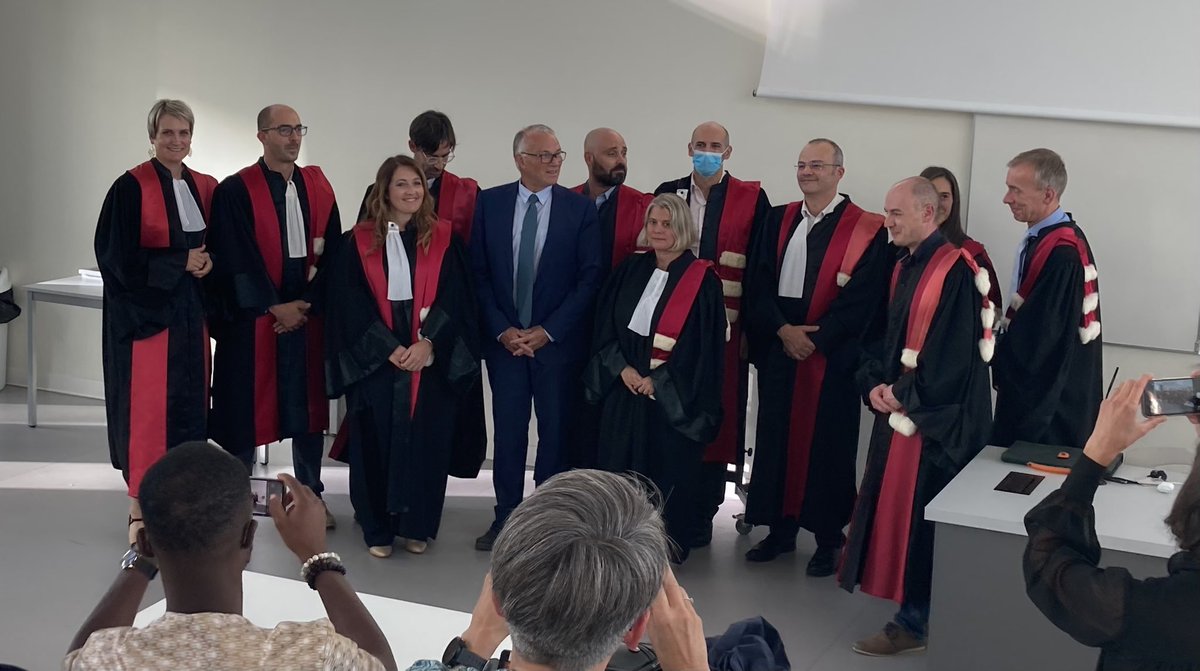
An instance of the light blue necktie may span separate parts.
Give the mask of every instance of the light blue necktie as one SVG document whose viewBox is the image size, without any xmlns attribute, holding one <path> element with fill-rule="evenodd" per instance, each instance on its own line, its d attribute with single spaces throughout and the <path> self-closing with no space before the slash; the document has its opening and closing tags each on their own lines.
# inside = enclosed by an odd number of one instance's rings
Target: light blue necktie
<svg viewBox="0 0 1200 671">
<path fill-rule="evenodd" d="M 527 209 L 523 220 L 518 255 L 514 296 L 519 321 L 523 327 L 528 328 L 531 324 L 532 302 L 535 273 L 535 252 L 538 227 L 538 198 L 536 194 L 531 194 L 527 202 Z"/>
</svg>

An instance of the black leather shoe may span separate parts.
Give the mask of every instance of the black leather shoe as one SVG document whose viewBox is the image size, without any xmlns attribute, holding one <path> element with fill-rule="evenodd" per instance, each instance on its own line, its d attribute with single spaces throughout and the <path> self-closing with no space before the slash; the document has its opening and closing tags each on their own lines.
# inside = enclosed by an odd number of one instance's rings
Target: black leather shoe
<svg viewBox="0 0 1200 671">
<path fill-rule="evenodd" d="M 774 560 L 781 554 L 796 551 L 795 537 L 786 538 L 773 534 L 769 535 L 748 551 L 745 556 L 748 561 L 755 562 L 766 562 Z"/>
<path fill-rule="evenodd" d="M 813 577 L 825 577 L 833 575 L 837 572 L 841 550 L 841 546 L 827 546 L 817 548 L 807 565 L 806 574 Z"/>
<path fill-rule="evenodd" d="M 708 519 L 707 524 L 700 524 L 701 527 L 692 538 L 689 544 L 690 548 L 694 549 L 706 547 L 711 544 L 713 533 L 713 528 L 712 521 Z"/>
<path fill-rule="evenodd" d="M 484 534 L 476 539 L 474 548 L 478 551 L 490 552 L 499 533 L 502 527 L 494 523 Z"/>
</svg>

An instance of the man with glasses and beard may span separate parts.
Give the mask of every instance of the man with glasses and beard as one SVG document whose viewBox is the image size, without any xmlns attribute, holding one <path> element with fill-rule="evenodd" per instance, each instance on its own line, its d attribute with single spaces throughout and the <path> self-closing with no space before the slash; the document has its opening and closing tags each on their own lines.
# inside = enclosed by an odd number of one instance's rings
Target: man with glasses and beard
<svg viewBox="0 0 1200 671">
<path fill-rule="evenodd" d="M 296 165 L 302 140 L 308 129 L 294 109 L 285 105 L 269 105 L 257 117 L 257 136 L 263 147 L 263 156 L 255 163 L 226 178 L 215 190 L 208 247 L 214 263 L 213 282 L 221 305 L 210 330 L 217 341 L 214 363 L 209 437 L 250 466 L 253 462 L 255 447 L 291 438 L 297 480 L 321 496 L 320 470 L 329 415 L 325 389 L 321 311 L 325 290 L 324 259 L 335 256 L 342 237 L 340 217 L 331 185 L 319 167 Z M 335 526 L 335 519 L 326 511 L 327 528 Z"/>
<path fill-rule="evenodd" d="M 599 217 L 601 245 L 601 286 L 612 270 L 637 249 L 647 205 L 652 197 L 625 185 L 627 174 L 627 148 L 625 140 L 618 132 L 610 128 L 597 128 L 587 134 L 584 141 L 584 161 L 588 168 L 588 180 L 573 190 L 594 200 Z M 571 467 L 596 468 L 597 442 L 599 433 L 600 407 L 586 402 L 582 387 L 573 390 L 575 409 L 569 430 L 568 447 L 568 462 Z M 589 319 L 589 341 L 591 332 Z"/>
</svg>

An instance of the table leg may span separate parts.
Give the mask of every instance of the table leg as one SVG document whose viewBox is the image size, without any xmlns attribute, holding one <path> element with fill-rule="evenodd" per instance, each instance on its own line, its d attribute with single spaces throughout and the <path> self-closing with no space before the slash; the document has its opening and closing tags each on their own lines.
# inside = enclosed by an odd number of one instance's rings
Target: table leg
<svg viewBox="0 0 1200 671">
<path fill-rule="evenodd" d="M 35 330 L 36 292 L 30 291 L 28 295 L 27 334 L 27 423 L 29 427 L 37 427 L 37 395 L 38 379 Z"/>
</svg>

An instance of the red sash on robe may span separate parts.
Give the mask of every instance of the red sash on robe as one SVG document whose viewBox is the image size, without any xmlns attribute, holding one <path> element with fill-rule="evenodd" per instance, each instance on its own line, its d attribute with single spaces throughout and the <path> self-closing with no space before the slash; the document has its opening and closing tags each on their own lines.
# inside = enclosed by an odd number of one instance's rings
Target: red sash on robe
<svg viewBox="0 0 1200 671">
<path fill-rule="evenodd" d="M 796 362 L 796 372 L 789 418 L 784 496 L 782 514 L 795 519 L 800 516 L 804 502 L 813 436 L 827 360 L 823 353 L 815 352 L 804 360 Z M 841 216 L 822 261 L 804 323 L 811 325 L 821 319 L 848 279 L 882 226 L 882 216 L 866 212 L 852 203 L 848 203 Z M 781 269 L 792 223 L 796 220 L 803 202 L 793 202 L 785 208 L 777 246 L 777 267 Z M 807 235 L 800 226 L 793 235 Z M 846 277 L 846 281 L 841 281 L 840 276 Z"/>
<path fill-rule="evenodd" d="M 620 184 L 614 192 L 613 197 L 617 198 L 611 265 L 614 269 L 629 256 L 638 250 L 637 241 L 643 229 L 646 210 L 653 196 Z M 573 188 L 574 193 L 584 194 L 586 183 Z"/>
<path fill-rule="evenodd" d="M 988 295 L 992 305 L 998 307 L 1001 303 L 1001 287 L 994 270 L 994 264 L 983 245 L 972 238 L 966 238 L 960 247 L 968 252 L 977 265 L 988 267 L 988 280 L 990 285 Z"/>
<path fill-rule="evenodd" d="M 275 319 L 270 313 L 256 318 L 254 337 L 255 445 L 262 445 L 280 440 L 277 386 L 277 336 L 273 330 Z M 250 198 L 256 242 L 269 278 L 277 290 L 282 282 L 284 252 L 279 221 L 263 170 L 257 163 L 239 171 Z M 306 270 L 309 281 L 315 274 L 317 257 L 323 252 L 326 229 L 335 201 L 332 187 L 318 166 L 296 166 L 304 183 L 309 206 Z M 320 316 L 311 316 L 306 327 L 309 432 L 325 431 L 328 426 L 328 406 L 324 390 L 324 373 L 323 340 Z"/>
<path fill-rule="evenodd" d="M 170 328 L 150 336 L 132 342 L 131 376 L 129 393 L 130 431 L 128 449 L 129 478 L 128 493 L 136 497 L 145 472 L 167 451 L 168 383 Z M 142 248 L 161 249 L 170 248 L 170 220 L 164 196 L 162 179 L 152 162 L 147 161 L 128 171 L 138 182 L 141 194 L 140 235 L 139 241 Z M 199 206 L 204 217 L 210 216 L 211 197 L 217 183 L 214 177 L 188 169 L 184 172 L 191 175 L 200 196 Z M 211 351 L 208 346 L 208 324 L 202 324 L 205 400 L 207 404 L 210 390 L 211 368 Z"/>
<path fill-rule="evenodd" d="M 166 213 L 162 182 L 156 169 L 151 161 L 147 161 L 128 171 L 138 181 L 141 192 L 141 213 L 140 246 L 144 248 L 165 248 L 170 247 L 169 219 Z M 191 175 L 199 193 L 201 210 L 207 217 L 210 213 L 211 199 L 217 183 L 214 177 L 188 169 L 185 165 L 185 174 Z"/>
<path fill-rule="evenodd" d="M 420 326 L 424 321 L 432 304 L 436 299 L 440 273 L 453 229 L 452 222 L 440 218 L 434 229 L 429 249 L 417 247 L 413 286 L 413 312 L 411 316 L 411 344 L 419 339 Z M 361 264 L 380 316 L 390 331 L 393 327 L 392 306 L 387 297 L 388 282 L 383 265 L 386 261 L 383 246 L 373 249 L 374 241 L 373 221 L 358 222 L 354 230 L 354 237 Z M 344 453 L 349 437 L 347 420 L 343 419 L 330 450 L 330 459 L 346 461 Z M 415 413 L 419 393 L 421 374 L 420 370 L 412 372 L 410 404 L 410 413 Z"/>
<path fill-rule="evenodd" d="M 750 237 L 753 226 L 760 187 L 759 182 L 744 182 L 729 175 L 721 216 L 716 251 L 717 273 L 721 280 L 730 335 L 724 347 L 724 365 L 725 375 L 722 392 L 723 417 L 717 438 L 707 448 L 703 461 L 710 463 L 735 463 L 737 456 L 739 428 L 738 423 L 745 410 L 738 408 L 742 401 L 740 397 L 741 343 L 742 328 L 739 317 L 743 288 L 742 283 Z"/>
<path fill-rule="evenodd" d="M 693 306 L 706 273 L 713 269 L 714 264 L 710 261 L 697 259 L 690 264 L 672 291 L 656 326 L 652 344 L 650 366 L 652 370 L 666 363 L 669 359 Z"/>
<path fill-rule="evenodd" d="M 418 244 L 413 285 L 413 313 L 411 317 L 411 343 L 415 344 L 419 339 L 420 327 L 436 297 L 442 264 L 448 247 L 452 231 L 452 222 L 440 218 L 435 226 L 428 251 Z M 373 222 L 362 222 L 354 228 L 354 235 L 363 269 L 381 317 L 390 330 L 393 326 L 391 303 L 387 297 L 388 283 L 381 258 L 384 254 L 382 246 L 372 250 L 374 243 Z M 420 369 L 412 373 L 410 412 L 415 411 L 421 375 Z"/>
<path fill-rule="evenodd" d="M 1030 261 L 1025 277 L 1021 283 L 1018 292 L 1011 299 L 1006 318 L 1010 322 L 1015 318 L 1026 296 L 1031 295 L 1041 271 L 1054 248 L 1064 246 L 1075 249 L 1079 256 L 1084 269 L 1084 295 L 1081 307 L 1081 319 L 1079 325 L 1079 336 L 1082 344 L 1088 344 L 1100 335 L 1101 327 L 1097 312 L 1099 306 L 1098 289 L 1098 273 L 1092 262 L 1087 245 L 1072 226 L 1064 226 L 1055 229 L 1041 238 Z"/>
<path fill-rule="evenodd" d="M 913 523 L 913 508 L 923 441 L 922 436 L 910 419 L 900 413 L 893 413 L 889 421 L 894 429 L 890 443 L 879 495 L 877 500 L 860 583 L 863 592 L 897 602 L 903 602 L 905 573 L 907 568 L 909 537 Z M 936 250 L 923 272 L 913 296 L 908 320 L 905 350 L 920 352 L 941 299 L 945 280 L 956 261 L 967 258 L 965 252 L 947 243 Z M 897 264 L 891 282 L 891 294 L 893 298 L 901 267 Z M 908 360 L 904 368 L 905 372 L 911 371 L 917 362 Z M 905 421 L 912 434 L 907 436 L 900 427 Z"/>
<path fill-rule="evenodd" d="M 444 171 L 439 179 L 441 180 L 437 201 L 437 213 L 439 218 L 451 222 L 452 230 L 465 243 L 469 243 L 474 216 L 475 203 L 479 188 L 477 181 L 469 178 L 461 178 L 451 173 Z"/>
</svg>

